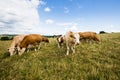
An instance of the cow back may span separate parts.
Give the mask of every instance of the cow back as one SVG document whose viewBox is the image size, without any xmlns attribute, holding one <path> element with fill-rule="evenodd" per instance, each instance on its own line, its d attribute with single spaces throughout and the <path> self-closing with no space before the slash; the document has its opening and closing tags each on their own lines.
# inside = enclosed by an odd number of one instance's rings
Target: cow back
<svg viewBox="0 0 120 80">
<path fill-rule="evenodd" d="M 32 34 L 25 36 L 23 40 L 20 45 L 21 49 L 22 47 L 27 48 L 27 47 L 29 44 L 33 44 L 40 43 L 42 40 L 42 36 L 39 34 Z"/>
</svg>

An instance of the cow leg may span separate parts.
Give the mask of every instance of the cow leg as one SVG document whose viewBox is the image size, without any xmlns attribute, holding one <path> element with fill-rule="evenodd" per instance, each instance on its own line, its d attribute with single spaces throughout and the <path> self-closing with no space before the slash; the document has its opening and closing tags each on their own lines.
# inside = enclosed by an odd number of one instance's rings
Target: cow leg
<svg viewBox="0 0 120 80">
<path fill-rule="evenodd" d="M 60 43 L 58 41 L 58 46 L 60 49 Z"/>
<path fill-rule="evenodd" d="M 46 48 L 47 44 L 47 43 L 44 43 Z"/>
<path fill-rule="evenodd" d="M 30 48 L 27 48 L 27 53 L 30 52 Z"/>
<path fill-rule="evenodd" d="M 35 44 L 33 44 L 34 48 L 34 51 L 37 51 L 37 45 Z"/>
<path fill-rule="evenodd" d="M 35 50 L 36 51 L 37 51 L 36 47 Z"/>
<path fill-rule="evenodd" d="M 34 50 L 35 51 L 37 51 L 37 44 L 33 44 Z"/>
<path fill-rule="evenodd" d="M 12 53 L 9 55 L 12 56 L 14 54 Z"/>
<path fill-rule="evenodd" d="M 41 45 L 41 43 L 39 43 L 38 46 L 38 51 L 40 49 Z"/>
<path fill-rule="evenodd" d="M 69 55 L 69 50 L 70 52 L 69 46 L 67 46 L 67 51 L 66 55 Z"/>
<path fill-rule="evenodd" d="M 71 50 L 72 50 L 74 54 L 75 52 L 75 46 L 71 46 Z"/>
<path fill-rule="evenodd" d="M 14 55 L 18 53 L 18 49 L 19 48 L 15 47 Z"/>
</svg>

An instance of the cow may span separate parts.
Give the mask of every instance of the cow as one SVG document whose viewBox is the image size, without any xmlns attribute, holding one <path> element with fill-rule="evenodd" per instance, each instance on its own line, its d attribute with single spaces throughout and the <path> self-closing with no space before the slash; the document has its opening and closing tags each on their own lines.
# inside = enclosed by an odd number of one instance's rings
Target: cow
<svg viewBox="0 0 120 80">
<path fill-rule="evenodd" d="M 42 42 L 49 43 L 49 39 L 46 37 L 42 37 Z"/>
<path fill-rule="evenodd" d="M 25 36 L 21 43 L 20 42 L 20 46 L 19 55 L 23 55 L 21 54 L 30 46 L 28 45 L 33 45 L 35 48 L 35 52 L 38 44 L 38 49 L 40 49 L 40 44 L 42 41 L 42 35 L 38 34 L 30 34 L 26 36 Z"/>
<path fill-rule="evenodd" d="M 26 35 L 16 35 L 18 36 L 14 36 L 10 46 L 8 49 L 8 50 L 10 54 L 10 56 L 11 56 L 17 53 L 19 48 L 19 46 L 21 42 Z"/>
<path fill-rule="evenodd" d="M 56 40 L 59 48 L 62 46 L 65 41 L 65 36 L 61 35 L 57 37 Z"/>
<path fill-rule="evenodd" d="M 65 37 L 65 41 L 67 49 L 66 55 L 69 55 L 70 48 L 73 52 L 74 54 L 75 52 L 75 46 L 78 44 L 80 44 L 80 35 L 77 33 L 71 32 L 73 31 L 68 31 L 67 33 L 66 31 Z"/>
<path fill-rule="evenodd" d="M 78 32 L 80 36 L 81 41 L 82 39 L 87 40 L 87 39 L 92 40 L 99 42 L 100 41 L 100 37 L 98 36 L 96 32 Z"/>
<path fill-rule="evenodd" d="M 44 42 L 45 43 L 45 47 L 47 42 L 48 44 L 49 43 L 49 39 L 46 37 L 42 37 L 42 42 Z"/>
</svg>

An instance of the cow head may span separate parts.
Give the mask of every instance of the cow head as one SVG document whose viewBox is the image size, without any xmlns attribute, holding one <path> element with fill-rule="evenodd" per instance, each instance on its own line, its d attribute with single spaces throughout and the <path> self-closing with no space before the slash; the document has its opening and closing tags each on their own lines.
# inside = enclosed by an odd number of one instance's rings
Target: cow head
<svg viewBox="0 0 120 80">
<path fill-rule="evenodd" d="M 12 47 L 14 48 L 8 48 L 8 52 L 10 53 L 10 56 L 15 55 L 13 54 L 17 53 L 17 51 L 16 47 Z"/>
</svg>

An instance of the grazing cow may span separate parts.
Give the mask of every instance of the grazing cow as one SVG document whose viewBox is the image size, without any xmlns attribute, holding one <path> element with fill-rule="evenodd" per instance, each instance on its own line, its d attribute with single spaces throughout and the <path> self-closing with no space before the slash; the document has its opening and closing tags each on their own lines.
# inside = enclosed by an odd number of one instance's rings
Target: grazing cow
<svg viewBox="0 0 120 80">
<path fill-rule="evenodd" d="M 17 35 L 19 36 L 14 36 L 10 46 L 8 49 L 9 53 L 10 53 L 10 57 L 11 56 L 17 53 L 19 48 L 20 43 L 26 35 Z"/>
<path fill-rule="evenodd" d="M 42 37 L 42 42 L 45 42 L 45 47 L 47 42 L 48 43 L 49 43 L 49 39 L 46 37 Z"/>
<path fill-rule="evenodd" d="M 34 49 L 36 52 L 36 47 L 37 43 L 36 45 L 34 44 L 29 44 L 27 48 L 26 47 L 27 50 L 25 51 L 29 52 L 29 51 Z M 46 43 L 50 43 L 49 42 L 49 39 L 46 37 L 42 37 L 42 42 L 44 42 L 45 43 L 45 47 L 46 47 Z"/>
<path fill-rule="evenodd" d="M 26 36 L 25 36 L 21 43 L 20 42 L 20 46 L 19 55 L 23 55 L 22 54 L 27 48 L 28 47 L 30 46 L 28 45 L 32 45 L 36 48 L 36 45 L 38 45 L 38 49 L 40 49 L 40 44 L 42 41 L 42 36 L 39 34 L 30 34 Z M 36 50 L 37 49 L 35 49 L 35 50 Z"/>
<path fill-rule="evenodd" d="M 65 36 L 60 35 L 59 37 L 58 35 L 57 39 L 56 37 L 58 46 L 60 48 L 65 41 Z"/>
<path fill-rule="evenodd" d="M 42 42 L 44 42 L 49 43 L 49 39 L 46 37 L 42 37 Z"/>
<path fill-rule="evenodd" d="M 80 35 L 77 33 L 75 33 L 71 31 L 70 31 L 66 33 L 65 36 L 65 40 L 67 48 L 67 52 L 66 55 L 69 55 L 70 48 L 73 52 L 74 54 L 75 52 L 75 45 L 80 43 L 79 38 L 80 40 Z"/>
<path fill-rule="evenodd" d="M 96 41 L 100 41 L 100 37 L 96 34 L 98 33 L 92 32 L 79 32 L 80 38 L 80 39 L 84 39 L 87 40 L 88 39 Z"/>
</svg>

